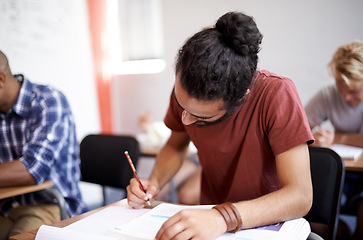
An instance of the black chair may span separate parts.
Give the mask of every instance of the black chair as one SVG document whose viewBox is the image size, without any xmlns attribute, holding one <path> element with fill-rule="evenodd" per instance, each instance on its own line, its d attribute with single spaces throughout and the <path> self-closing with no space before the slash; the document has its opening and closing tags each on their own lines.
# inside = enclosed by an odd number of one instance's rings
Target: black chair
<svg viewBox="0 0 363 240">
<path fill-rule="evenodd" d="M 132 170 L 124 153 L 127 150 L 136 168 L 140 153 L 139 142 L 132 136 L 115 135 L 99 134 L 87 135 L 81 142 L 80 147 L 81 169 L 82 181 L 101 185 L 103 189 L 103 205 L 106 205 L 106 197 L 105 186 L 113 187 L 125 190 L 130 180 L 133 176 Z"/>
<path fill-rule="evenodd" d="M 324 224 L 328 227 L 327 236 L 325 240 L 335 240 L 337 231 L 341 197 L 343 188 L 345 172 L 344 164 L 340 156 L 332 150 L 327 148 L 313 147 L 309 146 L 310 160 L 313 191 L 313 202 L 312 207 L 309 212 L 305 217 L 306 221 Z M 317 233 L 312 232 L 307 239 L 322 239 Z"/>
</svg>

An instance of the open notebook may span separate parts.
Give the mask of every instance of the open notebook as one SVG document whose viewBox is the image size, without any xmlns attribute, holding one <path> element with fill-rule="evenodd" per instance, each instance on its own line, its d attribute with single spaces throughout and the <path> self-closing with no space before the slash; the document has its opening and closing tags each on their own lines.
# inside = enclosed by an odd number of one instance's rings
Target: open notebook
<svg viewBox="0 0 363 240">
<path fill-rule="evenodd" d="M 211 208 L 211 205 L 207 206 L 202 205 L 194 206 L 183 206 L 163 203 L 153 209 L 131 209 L 127 204 L 127 200 L 122 200 L 124 205 L 120 207 L 112 206 L 104 209 L 96 213 L 63 228 L 53 227 L 44 225 L 37 231 L 36 240 L 85 240 L 102 240 L 153 239 L 158 230 L 163 222 L 176 212 L 186 208 Z M 224 234 L 217 239 L 220 240 L 267 240 L 299 240 L 306 239 L 310 232 L 310 227 L 307 221 L 302 218 L 297 219 L 274 225 L 262 227 L 254 229 L 244 230 L 239 231 L 235 234 L 229 233 Z"/>
<path fill-rule="evenodd" d="M 148 212 L 121 226 L 110 229 L 107 233 L 107 235 L 121 238 L 125 240 L 153 240 L 163 223 L 170 217 L 179 211 L 185 209 L 195 208 L 196 209 L 210 209 L 214 205 L 204 205 L 192 206 L 178 205 L 166 203 L 162 203 Z M 305 219 L 301 218 L 273 225 L 261 227 L 253 229 L 239 231 L 236 233 L 226 233 L 219 237 L 218 240 L 230 240 L 235 239 L 244 240 L 242 239 L 251 240 L 263 240 L 267 239 L 272 240 L 282 240 L 307 239 L 310 232 L 310 225 Z"/>
</svg>

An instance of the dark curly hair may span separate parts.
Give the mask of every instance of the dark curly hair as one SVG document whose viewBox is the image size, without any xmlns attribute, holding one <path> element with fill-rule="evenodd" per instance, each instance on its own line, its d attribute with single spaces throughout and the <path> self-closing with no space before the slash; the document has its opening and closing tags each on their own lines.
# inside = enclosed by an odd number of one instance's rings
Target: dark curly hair
<svg viewBox="0 0 363 240">
<path fill-rule="evenodd" d="M 181 85 L 188 93 L 192 97 L 202 101 L 207 101 L 223 99 L 226 109 L 234 108 L 240 105 L 243 97 L 250 86 L 255 74 L 257 67 L 259 47 L 262 40 L 262 35 L 259 31 L 253 18 L 242 13 L 238 12 L 228 12 L 219 18 L 215 26 L 211 28 L 207 28 L 197 33 L 190 38 L 179 51 L 176 62 L 176 72 L 180 78 Z"/>
</svg>

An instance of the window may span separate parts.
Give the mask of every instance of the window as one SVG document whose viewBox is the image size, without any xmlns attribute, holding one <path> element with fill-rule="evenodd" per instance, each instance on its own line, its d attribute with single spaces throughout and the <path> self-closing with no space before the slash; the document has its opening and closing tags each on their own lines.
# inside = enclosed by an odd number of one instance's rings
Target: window
<svg viewBox="0 0 363 240">
<path fill-rule="evenodd" d="M 163 45 L 162 22 L 161 4 L 160 0 L 107 0 L 107 23 L 110 40 L 110 57 L 113 67 L 113 72 L 117 74 L 147 73 L 154 72 L 161 72 L 165 67 L 165 61 L 162 59 L 163 55 Z"/>
</svg>

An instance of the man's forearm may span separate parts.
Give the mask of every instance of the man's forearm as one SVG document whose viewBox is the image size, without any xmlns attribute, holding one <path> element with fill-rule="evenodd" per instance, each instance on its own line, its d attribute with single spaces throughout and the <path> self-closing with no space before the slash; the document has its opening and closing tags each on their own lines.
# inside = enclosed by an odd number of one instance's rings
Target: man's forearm
<svg viewBox="0 0 363 240">
<path fill-rule="evenodd" d="M 236 203 L 236 205 L 240 212 L 242 219 L 244 222 L 243 228 L 254 228 L 252 227 L 267 225 L 288 220 L 306 215 L 311 207 L 313 194 L 312 187 L 310 170 L 309 153 L 308 147 L 305 142 L 276 156 L 276 165 L 278 177 L 281 185 L 280 189 L 255 199 Z"/>
<path fill-rule="evenodd" d="M 343 144 L 352 146 L 361 147 L 363 148 L 363 134 L 348 134 L 344 133 L 336 132 L 334 138 L 334 143 L 337 144 Z"/>
<path fill-rule="evenodd" d="M 155 165 L 149 179 L 150 181 L 155 182 L 159 185 L 160 189 L 175 175 L 181 166 L 185 157 L 186 151 L 186 150 L 181 152 L 177 151 L 171 147 L 166 144 L 161 150 L 157 157 Z"/>
<path fill-rule="evenodd" d="M 29 185 L 36 184 L 35 180 L 31 174 L 29 172 L 23 163 L 19 160 L 15 160 L 15 161 L 3 163 L 4 164 L 0 164 L 0 187 L 6 187 L 24 185 Z"/>
<path fill-rule="evenodd" d="M 238 208 L 242 217 L 243 223 L 243 228 L 252 228 L 254 227 L 268 225 L 305 216 L 311 206 L 309 198 L 310 196 L 309 194 L 305 194 L 300 191 L 296 189 L 291 188 L 289 189 L 281 189 L 272 193 L 268 194 L 256 199 L 236 203 L 236 207 Z"/>
</svg>

